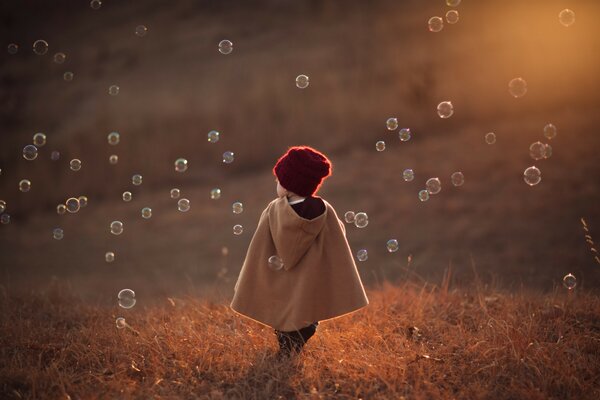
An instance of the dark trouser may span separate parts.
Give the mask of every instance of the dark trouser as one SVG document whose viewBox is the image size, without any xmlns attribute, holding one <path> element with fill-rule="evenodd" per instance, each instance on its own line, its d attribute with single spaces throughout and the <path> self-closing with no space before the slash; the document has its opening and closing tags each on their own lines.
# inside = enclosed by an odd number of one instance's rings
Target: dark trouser
<svg viewBox="0 0 600 400">
<path fill-rule="evenodd" d="M 288 354 L 294 351 L 297 353 L 301 351 L 304 345 L 315 333 L 318 325 L 318 321 L 306 327 L 302 328 L 298 330 L 286 332 L 275 330 L 278 340 L 281 352 Z"/>
</svg>

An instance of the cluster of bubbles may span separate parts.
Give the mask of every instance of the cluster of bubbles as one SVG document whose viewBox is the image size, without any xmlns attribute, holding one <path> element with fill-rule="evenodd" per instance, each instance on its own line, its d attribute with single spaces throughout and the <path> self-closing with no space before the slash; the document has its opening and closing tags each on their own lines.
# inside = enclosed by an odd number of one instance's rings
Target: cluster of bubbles
<svg viewBox="0 0 600 400">
<path fill-rule="evenodd" d="M 302 75 L 298 75 L 295 80 L 296 86 L 301 89 L 304 89 L 308 87 L 310 82 L 309 81 L 309 77 L 306 75 L 300 74 Z"/>
<path fill-rule="evenodd" d="M 552 154 L 552 146 L 549 144 L 536 141 L 529 146 L 529 153 L 531 158 L 536 161 L 550 158 Z M 524 172 L 524 180 L 528 185 L 533 186 L 539 184 L 541 181 L 541 171 L 535 166 L 528 166 Z M 551 140 L 557 136 L 557 127 L 550 122 L 543 127 L 543 134 L 546 139 Z"/>
<path fill-rule="evenodd" d="M 281 258 L 277 255 L 273 255 L 269 257 L 268 262 L 268 267 L 273 270 L 275 271 L 279 271 L 283 269 L 284 268 L 284 264 Z"/>
<path fill-rule="evenodd" d="M 412 136 L 411 137 L 411 132 L 409 128 L 403 128 L 399 130 L 398 134 L 400 141 L 405 142 L 410 140 Z M 397 118 L 391 117 L 386 120 L 386 128 L 391 131 L 395 131 L 399 127 Z M 385 150 L 385 141 L 378 141 L 376 144 L 376 150 L 381 151 Z"/>
<path fill-rule="evenodd" d="M 428 28 L 430 32 L 439 32 L 443 29 L 444 25 L 444 21 L 442 17 L 434 16 L 428 19 Z M 449 24 L 456 24 L 459 20 L 459 15 L 458 11 L 453 9 L 454 10 L 448 10 L 445 15 L 446 21 Z M 452 7 L 457 7 L 461 4 L 461 0 L 447 0 L 446 2 L 447 6 Z"/>
</svg>

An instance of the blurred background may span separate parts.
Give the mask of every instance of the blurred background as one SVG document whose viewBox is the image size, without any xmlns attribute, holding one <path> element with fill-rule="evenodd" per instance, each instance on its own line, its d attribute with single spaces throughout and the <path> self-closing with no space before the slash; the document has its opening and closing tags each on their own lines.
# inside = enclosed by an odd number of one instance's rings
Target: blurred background
<svg viewBox="0 0 600 400">
<path fill-rule="evenodd" d="M 164 1 L 102 0 L 101 6 L 85 1 L 39 1 L 0 3 L 2 50 L 0 54 L 0 199 L 5 201 L 10 223 L 0 225 L 0 283 L 7 291 L 28 292 L 60 280 L 91 301 L 113 302 L 117 291 L 127 286 L 149 302 L 158 295 L 205 294 L 217 287 L 220 294 L 229 298 L 262 209 L 276 196 L 272 166 L 289 145 L 310 145 L 326 153 L 334 163 L 333 174 L 319 192 L 342 216 L 347 210 L 367 212 L 370 224 L 363 229 L 347 224 L 347 236 L 353 251 L 368 249 L 368 260 L 356 263 L 366 286 L 416 276 L 437 284 L 450 267 L 454 284 L 469 284 L 476 275 L 485 282 L 508 288 L 554 289 L 569 272 L 578 278 L 578 287 L 593 289 L 600 283 L 600 268 L 585 238 L 580 218 L 586 219 L 593 240 L 600 241 L 599 133 L 600 79 L 600 2 L 593 0 L 461 1 L 458 22 L 430 33 L 427 20 L 451 10 L 444 0 L 387 1 Z M 69 197 L 87 196 L 90 204 L 75 214 L 58 215 L 55 208 Z M 48 138 L 33 162 L 23 158 L 23 149 L 39 131 Z M 417 197 L 429 177 L 440 177 L 443 189 L 424 203 Z M 550 158 L 536 161 L 528 155 L 531 142 L 549 143 L 554 151 Z M 396 117 L 400 128 L 411 128 L 412 140 L 404 142 L 385 126 L 387 118 Z M 516 99 L 508 92 L 508 82 L 517 76 L 527 80 L 527 95 Z M 534 164 L 542 171 L 542 181 L 534 187 L 523 181 L 523 170 Z M 181 212 L 169 194 L 173 187 L 192 203 L 189 212 Z M 454 114 L 446 120 L 439 117 L 435 108 L 444 99 L 453 102 Z M 575 24 L 565 28 L 557 15 L 567 7 L 575 12 Z M 31 47 L 38 38 L 48 42 L 48 52 L 37 56 Z M 456 171 L 464 172 L 465 185 L 453 187 L 449 176 Z M 125 230 L 117 237 L 108 228 L 112 220 L 122 220 Z M 222 39 L 233 42 L 233 51 L 225 56 L 217 50 Z M 307 89 L 296 88 L 295 78 L 302 73 L 311 78 Z M 550 122 L 557 127 L 557 137 L 547 140 L 542 129 Z M 174 160 L 186 157 L 189 168 L 183 174 L 175 171 Z M 211 144 L 206 138 L 210 130 L 220 131 L 220 141 Z M 224 151 L 234 151 L 235 161 L 228 165 L 221 160 Z M 121 139 L 116 146 L 108 144 L 107 135 L 115 130 Z M 388 253 L 385 242 L 398 239 L 399 251 Z M 401 171 L 412 168 L 416 179 L 405 183 Z M 488 131 L 496 133 L 497 142 L 489 146 L 483 138 Z M 31 180 L 29 192 L 18 191 L 21 179 Z M 65 232 L 63 240 L 53 240 L 53 229 L 59 227 Z M 244 203 L 241 215 L 231 212 L 235 200 Z M 80 171 L 69 169 L 70 159 L 82 160 Z M 143 206 L 153 209 L 150 220 L 141 217 Z M 143 185 L 132 185 L 133 174 L 143 175 Z M 212 188 L 221 188 L 220 199 L 209 198 Z M 385 140 L 386 150 L 377 152 L 374 143 Z M 123 191 L 132 191 L 133 201 L 123 202 Z M 245 227 L 241 235 L 232 234 L 235 223 Z M 104 261 L 108 250 L 116 253 L 113 263 Z M 143 37 L 134 33 L 141 24 L 148 29 Z M 109 86 L 118 85 L 119 95 L 109 95 Z M 67 55 L 63 63 L 54 62 L 58 52 Z M 19 45 L 15 55 L 6 50 L 10 44 Z M 117 164 L 108 163 L 112 154 L 119 155 Z M 60 151 L 59 160 L 51 160 L 52 151 Z"/>
</svg>

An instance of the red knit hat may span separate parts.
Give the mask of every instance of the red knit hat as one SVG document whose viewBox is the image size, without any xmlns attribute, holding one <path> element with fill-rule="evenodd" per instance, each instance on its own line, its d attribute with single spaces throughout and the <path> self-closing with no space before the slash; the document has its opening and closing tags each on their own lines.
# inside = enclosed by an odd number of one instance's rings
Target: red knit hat
<svg viewBox="0 0 600 400">
<path fill-rule="evenodd" d="M 307 197 L 317 192 L 323 180 L 331 174 L 331 162 L 325 155 L 314 149 L 308 146 L 295 146 L 289 148 L 287 152 L 278 159 L 273 171 L 282 186 L 286 189 L 298 195 Z"/>
</svg>

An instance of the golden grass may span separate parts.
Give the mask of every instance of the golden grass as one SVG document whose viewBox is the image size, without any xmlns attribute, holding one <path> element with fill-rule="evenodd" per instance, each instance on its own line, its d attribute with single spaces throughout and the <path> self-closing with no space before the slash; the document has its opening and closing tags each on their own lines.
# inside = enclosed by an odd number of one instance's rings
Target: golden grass
<svg viewBox="0 0 600 400">
<path fill-rule="evenodd" d="M 337 320 L 322 322 L 302 354 L 294 360 L 285 362 L 275 360 L 276 340 L 273 330 L 236 315 L 226 303 L 190 298 L 166 298 L 154 306 L 139 305 L 129 311 L 90 305 L 70 296 L 60 286 L 26 297 L 4 294 L 1 302 L 0 353 L 0 398 L 269 398 L 382 398 L 389 399 L 492 398 L 497 399 L 600 398 L 600 298 L 585 291 L 570 297 L 559 291 L 544 295 L 528 292 L 513 294 L 485 289 L 448 290 L 427 284 L 405 283 L 399 287 L 385 282 L 380 288 L 368 290 L 371 303 L 366 309 Z M 115 326 L 115 318 L 124 313 L 131 327 L 119 331 Z"/>
</svg>

